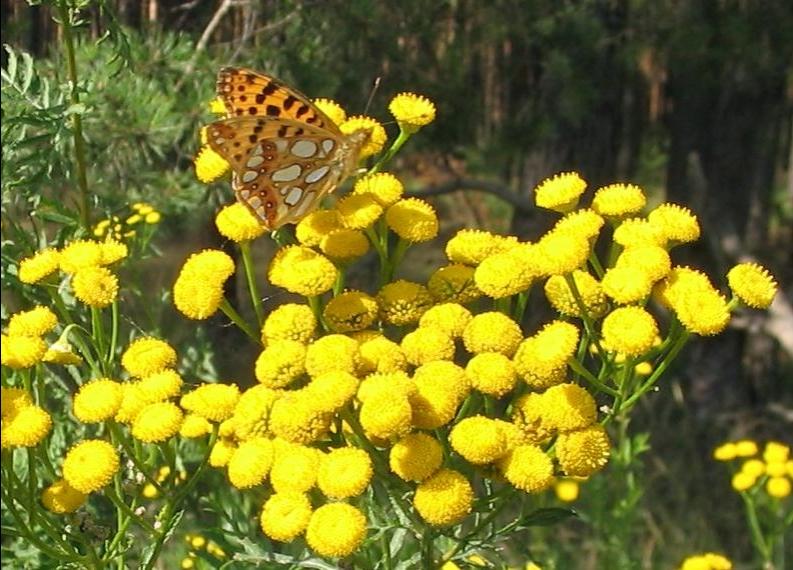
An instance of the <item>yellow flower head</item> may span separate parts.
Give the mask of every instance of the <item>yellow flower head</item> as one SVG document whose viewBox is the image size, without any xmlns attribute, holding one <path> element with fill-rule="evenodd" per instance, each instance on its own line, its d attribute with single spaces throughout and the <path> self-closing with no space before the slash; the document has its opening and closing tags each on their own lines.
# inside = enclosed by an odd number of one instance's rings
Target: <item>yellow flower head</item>
<svg viewBox="0 0 793 570">
<path fill-rule="evenodd" d="M 449 436 L 449 441 L 453 449 L 465 459 L 473 464 L 485 464 L 493 462 L 505 455 L 509 450 L 506 434 L 502 426 L 495 420 L 479 415 L 463 418 L 452 429 Z"/>
<path fill-rule="evenodd" d="M 238 440 L 244 441 L 253 437 L 268 435 L 269 431 L 268 420 L 270 411 L 274 403 L 280 396 L 279 392 L 262 385 L 256 385 L 245 391 L 240 397 L 235 407 L 233 416 L 229 420 L 234 434 Z"/>
<path fill-rule="evenodd" d="M 593 425 L 582 429 L 560 434 L 556 443 L 556 456 L 561 467 L 568 476 L 574 476 L 587 477 L 602 469 L 607 462 L 610 454 L 610 440 L 604 428 L 599 425 Z"/>
<path fill-rule="evenodd" d="M 681 303 L 683 299 L 695 293 L 707 290 L 714 290 L 707 276 L 703 272 L 686 267 L 674 267 L 662 281 L 657 284 L 653 292 L 655 297 L 660 303 L 668 308 L 672 308 Z"/>
<path fill-rule="evenodd" d="M 777 441 L 770 441 L 767 442 L 763 452 L 763 460 L 768 463 L 783 463 L 787 461 L 790 455 L 790 447 Z"/>
<path fill-rule="evenodd" d="M 109 265 L 127 257 L 128 255 L 128 249 L 127 245 L 112 238 L 108 238 L 104 242 L 100 243 L 101 261 L 101 265 Z"/>
<path fill-rule="evenodd" d="M 517 373 L 531 386 L 535 388 L 544 388 L 563 381 L 568 359 L 572 357 L 578 345 L 579 332 L 577 327 L 573 324 L 561 321 L 555 321 L 545 326 L 541 331 L 523 341 L 519 346 L 513 359 Z"/>
<path fill-rule="evenodd" d="M 435 119 L 436 111 L 435 105 L 430 100 L 423 96 L 408 92 L 404 92 L 395 96 L 389 103 L 389 110 L 397 121 L 401 129 L 408 133 L 414 133 L 424 126 L 430 123 Z"/>
<path fill-rule="evenodd" d="M 366 398 L 360 408 L 359 422 L 368 436 L 384 440 L 401 437 L 407 434 L 411 429 L 411 422 L 413 410 L 406 394 L 394 391 L 377 391 Z"/>
<path fill-rule="evenodd" d="M 573 383 L 563 383 L 552 387 L 541 394 L 542 415 L 543 423 L 548 427 L 562 432 L 582 429 L 590 426 L 595 422 L 597 413 L 595 399 L 583 388 Z"/>
<path fill-rule="evenodd" d="M 174 369 L 163 369 L 163 370 L 150 374 L 141 379 L 138 384 L 145 394 L 147 394 L 147 400 L 151 403 L 168 399 L 179 395 L 183 382 L 181 376 Z"/>
<path fill-rule="evenodd" d="M 382 336 L 379 336 L 365 341 L 360 344 L 359 361 L 358 371 L 363 374 L 367 374 L 373 372 L 392 372 L 405 370 L 407 366 L 407 360 L 400 346 L 394 342 Z"/>
<path fill-rule="evenodd" d="M 162 443 L 179 432 L 183 419 L 183 412 L 173 402 L 157 402 L 145 406 L 137 415 L 132 424 L 132 434 L 135 438 L 148 443 Z"/>
<path fill-rule="evenodd" d="M 282 542 L 290 542 L 303 533 L 307 527 L 312 513 L 311 505 L 306 495 L 302 493 L 292 492 L 278 492 L 270 497 L 264 504 L 260 518 L 260 523 L 262 530 L 269 538 Z"/>
<path fill-rule="evenodd" d="M 385 208 L 397 202 L 402 196 L 404 192 L 404 187 L 397 177 L 390 173 L 382 172 L 377 173 L 365 176 L 357 180 L 353 188 L 352 194 L 368 194 L 373 196 L 380 205 Z"/>
<path fill-rule="evenodd" d="M 69 341 L 70 328 L 66 327 L 56 342 L 50 345 L 43 357 L 42 360 L 48 363 L 66 365 L 80 365 L 83 361 L 82 357 L 74 352 L 73 348 Z"/>
<path fill-rule="evenodd" d="M 580 491 L 579 483 L 573 479 L 564 479 L 556 481 L 554 485 L 554 491 L 558 499 L 563 502 L 573 502 L 578 499 Z"/>
<path fill-rule="evenodd" d="M 377 395 L 392 396 L 397 397 L 404 396 L 406 397 L 416 392 L 416 386 L 406 373 L 402 371 L 395 371 L 391 372 L 377 372 L 370 374 L 361 382 L 357 393 L 357 397 L 361 402 L 365 402 L 371 397 Z"/>
<path fill-rule="evenodd" d="M 791 495 L 791 487 L 792 487 L 790 479 L 786 477 L 776 476 L 769 478 L 766 484 L 766 491 L 768 495 L 776 499 L 783 499 Z"/>
<path fill-rule="evenodd" d="M 471 511 L 474 495 L 471 485 L 467 479 L 459 472 L 449 469 L 442 469 L 418 484 L 413 501 L 415 509 L 426 522 L 433 526 L 447 526 L 457 524 Z"/>
<path fill-rule="evenodd" d="M 62 469 L 64 479 L 75 489 L 86 494 L 100 490 L 110 482 L 120 466 L 120 461 L 118 453 L 110 443 L 102 440 L 84 440 L 71 448 L 64 459 Z"/>
<path fill-rule="evenodd" d="M 305 362 L 306 370 L 310 376 L 315 377 L 330 371 L 338 370 L 351 373 L 355 372 L 358 359 L 359 346 L 357 341 L 347 336 L 340 334 L 329 334 L 308 345 Z"/>
<path fill-rule="evenodd" d="M 226 439 L 221 437 L 217 440 L 210 453 L 209 463 L 212 467 L 219 468 L 227 466 L 230 459 L 237 447 L 233 440 Z"/>
<path fill-rule="evenodd" d="M 13 369 L 22 369 L 31 367 L 41 361 L 46 352 L 47 348 L 46 344 L 40 337 L 20 336 L 14 335 L 8 336 L 3 333 L 0 345 L 0 356 L 2 364 Z"/>
<path fill-rule="evenodd" d="M 132 377 L 144 377 L 174 366 L 176 362 L 176 352 L 167 342 L 151 337 L 143 337 L 134 340 L 123 353 L 121 363 L 124 368 Z"/>
<path fill-rule="evenodd" d="M 73 401 L 73 411 L 76 418 L 80 421 L 86 423 L 93 423 L 105 421 L 114 417 L 120 408 L 123 398 L 123 389 L 121 384 L 109 379 L 103 378 L 86 383 L 81 386 Z"/>
<path fill-rule="evenodd" d="M 99 266 L 102 262 L 102 251 L 99 243 L 91 240 L 76 240 L 65 246 L 60 253 L 59 258 L 60 269 L 66 273 L 73 274 L 82 269 Z"/>
<path fill-rule="evenodd" d="M 108 306 L 116 300 L 119 288 L 118 279 L 108 268 L 90 266 L 78 270 L 73 276 L 72 283 L 72 288 L 77 299 L 91 307 L 102 308 Z"/>
<path fill-rule="evenodd" d="M 284 247 L 278 250 L 269 267 L 268 276 L 270 282 L 291 292 L 308 297 L 318 296 L 330 289 L 335 281 L 338 272 L 335 266 L 324 256 L 306 247 L 293 245 Z"/>
<path fill-rule="evenodd" d="M 372 325 L 378 314 L 378 305 L 375 299 L 360 291 L 348 291 L 333 298 L 325 307 L 324 316 L 326 321 L 334 331 L 343 333 L 361 330 L 365 329 Z"/>
<path fill-rule="evenodd" d="M 469 265 L 477 265 L 490 255 L 510 250 L 518 244 L 517 239 L 511 236 L 507 237 L 496 235 L 486 231 L 470 229 L 462 229 L 448 241 L 445 250 L 447 256 L 451 262 Z"/>
<path fill-rule="evenodd" d="M 148 400 L 147 395 L 140 386 L 139 382 L 126 382 L 121 384 L 122 390 L 122 399 L 121 404 L 114 418 L 114 420 L 120 423 L 131 423 L 146 404 L 153 403 Z"/>
<path fill-rule="evenodd" d="M 22 283 L 31 284 L 37 283 L 57 270 L 60 264 L 60 254 L 57 249 L 52 248 L 48 248 L 38 252 L 32 256 L 24 259 L 20 261 L 18 274 L 19 278 Z"/>
<path fill-rule="evenodd" d="M 177 309 L 189 318 L 198 320 L 205 319 L 214 314 L 218 309 L 223 298 L 223 283 L 235 272 L 234 261 L 224 252 L 217 250 L 205 250 L 199 253 L 194 254 L 186 261 L 174 285 L 174 303 Z"/>
<path fill-rule="evenodd" d="M 740 440 L 735 443 L 735 452 L 736 456 L 741 457 L 751 457 L 757 454 L 759 450 L 756 442 L 752 440 Z"/>
<path fill-rule="evenodd" d="M 450 264 L 436 270 L 429 278 L 427 287 L 433 298 L 440 302 L 452 302 L 463 304 L 471 302 L 482 296 L 482 292 L 476 287 L 474 279 L 475 268 L 461 264 Z"/>
<path fill-rule="evenodd" d="M 330 99 L 324 98 L 318 98 L 313 100 L 313 103 L 324 113 L 338 126 L 345 122 L 347 118 L 347 115 L 344 109 L 336 102 Z"/>
<path fill-rule="evenodd" d="M 660 205 L 648 214 L 648 220 L 651 225 L 659 229 L 666 239 L 672 242 L 683 243 L 695 241 L 699 238 L 700 233 L 700 229 L 698 221 L 695 215 L 688 209 L 678 205 L 669 203 L 665 203 Z"/>
<path fill-rule="evenodd" d="M 417 198 L 409 198 L 400 200 L 388 207 L 385 217 L 388 227 L 402 239 L 412 243 L 418 243 L 428 241 L 436 237 L 438 233 L 439 223 L 437 214 L 432 206 L 425 201 Z"/>
<path fill-rule="evenodd" d="M 322 456 L 322 451 L 306 446 L 288 443 L 282 446 L 274 445 L 275 455 L 274 460 L 270 473 L 270 482 L 277 493 L 306 493 L 315 486 L 317 474 Z M 276 440 L 277 444 L 282 440 Z"/>
<path fill-rule="evenodd" d="M 315 510 L 311 516 L 306 532 L 306 541 L 311 549 L 321 556 L 329 558 L 339 558 L 347 556 L 356 551 L 364 540 L 366 533 L 366 519 L 363 513 L 354 506 L 343 503 L 328 503 Z"/>
<path fill-rule="evenodd" d="M 196 175 L 199 180 L 204 183 L 209 183 L 218 179 L 226 173 L 230 168 L 229 162 L 207 145 L 204 145 L 199 151 L 194 160 Z"/>
<path fill-rule="evenodd" d="M 295 234 L 299 242 L 304 246 L 313 247 L 319 246 L 324 237 L 335 231 L 343 228 L 341 217 L 338 211 L 334 209 L 332 210 L 316 210 L 308 214 L 297 223 L 295 231 Z"/>
<path fill-rule="evenodd" d="M 43 408 L 32 404 L 16 409 L 13 413 L 3 416 L 1 435 L 3 449 L 10 447 L 33 447 L 39 444 L 49 433 L 52 427 L 52 418 Z"/>
<path fill-rule="evenodd" d="M 590 209 L 581 209 L 568 213 L 555 224 L 552 230 L 553 232 L 574 235 L 592 242 L 596 239 L 604 223 L 604 219 L 594 211 Z"/>
<path fill-rule="evenodd" d="M 84 504 L 87 498 L 86 494 L 79 491 L 70 486 L 64 479 L 60 479 L 48 487 L 42 492 L 41 499 L 42 503 L 46 509 L 55 514 L 64 514 L 74 512 Z"/>
<path fill-rule="evenodd" d="M 688 331 L 703 336 L 715 335 L 723 331 L 729 323 L 730 313 L 727 300 L 716 290 L 710 287 L 697 290 L 691 290 L 688 295 L 682 295 L 675 300 L 673 307 L 679 320 Z"/>
<path fill-rule="evenodd" d="M 181 407 L 188 411 L 214 422 L 219 422 L 230 418 L 240 397 L 239 388 L 233 384 L 210 383 L 201 385 L 182 397 L 180 403 Z"/>
<path fill-rule="evenodd" d="M 613 239 L 614 242 L 624 247 L 629 247 L 643 245 L 651 245 L 663 247 L 666 245 L 667 241 L 666 235 L 659 226 L 651 224 L 646 218 L 631 218 L 621 222 L 618 227 L 614 230 Z"/>
<path fill-rule="evenodd" d="M 563 213 L 571 212 L 577 205 L 580 197 L 586 188 L 586 182 L 582 179 L 578 173 L 572 172 L 555 174 L 553 177 L 545 180 L 538 185 L 535 189 L 535 199 L 536 205 L 543 208 L 557 211 Z"/>
<path fill-rule="evenodd" d="M 472 357 L 466 367 L 466 374 L 473 388 L 485 394 L 499 398 L 510 392 L 516 384 L 517 374 L 513 362 L 506 356 L 499 352 L 482 352 Z"/>
<path fill-rule="evenodd" d="M 378 220 L 384 211 L 383 207 L 372 194 L 366 193 L 351 194 L 343 198 L 334 206 L 340 216 L 343 226 L 350 229 L 354 229 L 363 230 L 371 226 L 374 222 Z"/>
<path fill-rule="evenodd" d="M 419 365 L 438 360 L 450 360 L 454 357 L 455 347 L 454 340 L 442 331 L 435 329 L 419 327 L 413 331 L 405 335 L 400 346 L 408 362 L 415 365 Z"/>
<path fill-rule="evenodd" d="M 463 368 L 449 360 L 436 360 L 419 366 L 414 372 L 413 378 L 417 394 L 426 388 L 435 388 L 448 394 L 459 404 L 467 397 L 471 389 L 471 385 Z"/>
<path fill-rule="evenodd" d="M 541 394 L 531 392 L 518 398 L 515 402 L 512 413 L 512 424 L 518 429 L 521 436 L 526 443 L 541 444 L 552 435 L 553 427 L 545 424 L 545 418 L 547 407 Z"/>
<path fill-rule="evenodd" d="M 513 449 L 499 462 L 499 466 L 505 477 L 513 486 L 529 493 L 539 493 L 549 488 L 554 483 L 553 472 L 553 465 L 551 460 L 542 449 L 534 445 L 524 444 Z"/>
<path fill-rule="evenodd" d="M 338 127 L 342 133 L 348 135 L 363 130 L 369 131 L 370 135 L 368 140 L 361 149 L 360 154 L 360 159 L 366 158 L 372 155 L 378 154 L 383 148 L 387 140 L 387 135 L 385 130 L 381 124 L 376 120 L 370 117 L 362 116 L 354 116 L 349 118 Z"/>
<path fill-rule="evenodd" d="M 639 214 L 646 204 L 646 197 L 642 189 L 636 185 L 619 183 L 602 187 L 596 191 L 592 203 L 592 209 L 599 214 L 606 217 L 620 219 L 630 215 Z"/>
<path fill-rule="evenodd" d="M 263 437 L 257 437 L 241 443 L 231 456 L 227 464 L 229 481 L 236 489 L 245 489 L 253 487 L 262 483 L 267 475 L 272 465 L 274 454 L 272 441 Z"/>
<path fill-rule="evenodd" d="M 372 462 L 369 456 L 364 450 L 353 447 L 341 447 L 333 450 L 322 456 L 317 477 L 317 485 L 324 495 L 332 499 L 343 499 L 360 495 L 364 492 L 370 481 L 373 473 Z"/>
<path fill-rule="evenodd" d="M 747 305 L 754 308 L 763 309 L 770 307 L 778 288 L 777 283 L 765 268 L 755 263 L 741 263 L 732 268 L 727 275 L 729 285 L 734 295 Z"/>
<path fill-rule="evenodd" d="M 212 432 L 212 426 L 208 420 L 196 414 L 186 414 L 179 430 L 179 435 L 189 439 L 202 437 Z"/>
<path fill-rule="evenodd" d="M 258 381 L 270 388 L 282 388 L 287 386 L 305 373 L 306 346 L 298 341 L 286 339 L 281 339 L 270 342 L 257 359 L 255 365 L 255 375 Z"/>
<path fill-rule="evenodd" d="M 651 348 L 658 333 L 658 327 L 652 315 L 642 308 L 638 307 L 622 307 L 615 310 L 605 317 L 602 324 L 603 344 L 605 348 L 629 356 L 638 356 L 645 353 Z"/>
<path fill-rule="evenodd" d="M 361 231 L 352 229 L 343 228 L 333 231 L 321 239 L 320 249 L 326 256 L 340 264 L 348 263 L 362 256 L 368 252 L 369 248 L 369 241 L 365 234 Z"/>
<path fill-rule="evenodd" d="M 724 556 L 712 553 L 704 553 L 706 554 L 692 556 L 687 558 L 683 562 L 679 570 L 731 570 L 733 567 L 731 561 Z"/>
<path fill-rule="evenodd" d="M 216 215 L 215 223 L 218 230 L 221 235 L 238 243 L 252 240 L 262 235 L 267 231 L 265 226 L 260 223 L 249 210 L 246 206 L 238 202 L 225 207 Z"/>
<path fill-rule="evenodd" d="M 427 289 L 420 284 L 403 280 L 399 280 L 384 286 L 379 292 L 377 298 L 381 313 L 381 317 L 388 323 L 396 325 L 404 325 L 417 322 L 424 313 L 432 304 L 432 299 Z"/>
<path fill-rule="evenodd" d="M 8 334 L 12 336 L 42 336 L 54 329 L 57 324 L 57 317 L 48 307 L 38 306 L 33 309 L 16 313 L 11 318 L 8 325 Z"/>
<path fill-rule="evenodd" d="M 507 251 L 495 253 L 483 259 L 474 272 L 474 281 L 478 289 L 486 295 L 495 299 L 505 298 L 522 292 L 528 289 L 537 275 L 536 266 L 536 258 L 537 248 L 529 244 L 522 244 Z"/>
<path fill-rule="evenodd" d="M 715 448 L 713 452 L 713 457 L 718 461 L 729 461 L 734 459 L 738 457 L 736 444 L 732 442 L 728 442 Z"/>
<path fill-rule="evenodd" d="M 466 327 L 463 334 L 463 340 L 466 350 L 474 354 L 485 352 L 498 352 L 510 357 L 514 354 L 523 337 L 519 325 L 502 313 L 494 311 L 479 314 L 473 317 Z"/>
<path fill-rule="evenodd" d="M 668 252 L 663 248 L 659 246 L 647 244 L 627 247 L 619 256 L 616 263 L 616 267 L 628 267 L 638 269 L 645 273 L 653 283 L 667 276 L 671 270 L 671 261 Z"/>
<path fill-rule="evenodd" d="M 389 464 L 392 471 L 405 481 L 411 481 L 420 482 L 431 476 L 440 468 L 443 458 L 443 447 L 436 439 L 425 433 L 414 433 L 406 436 L 393 445 L 389 453 Z"/>
<path fill-rule="evenodd" d="M 584 265 L 590 252 L 590 246 L 588 240 L 578 233 L 552 231 L 547 233 L 537 242 L 535 256 L 537 264 L 536 270 L 540 273 L 546 275 L 562 275 L 570 273 Z"/>
<path fill-rule="evenodd" d="M 33 404 L 30 394 L 25 389 L 14 387 L 0 387 L 0 388 L 0 405 L 2 409 L 2 418 L 4 419 L 15 414 L 20 410 Z"/>
<path fill-rule="evenodd" d="M 599 318 L 606 311 L 606 298 L 600 283 L 587 271 L 575 270 L 572 275 L 576 288 L 580 296 L 587 314 L 592 318 Z M 547 280 L 544 287 L 546 297 L 552 306 L 561 314 L 565 316 L 580 317 L 581 312 L 572 290 L 565 277 L 560 275 L 554 275 Z"/>
<path fill-rule="evenodd" d="M 313 401 L 309 394 L 303 394 L 296 392 L 283 396 L 274 403 L 270 415 L 270 429 L 274 435 L 294 443 L 309 444 L 326 434 L 329 428 L 332 415 L 324 410 Z"/>
<path fill-rule="evenodd" d="M 427 310 L 422 316 L 419 322 L 419 327 L 435 329 L 443 332 L 452 338 L 458 338 L 462 336 L 463 332 L 473 317 L 470 311 L 458 303 L 449 302 L 436 305 Z"/>
<path fill-rule="evenodd" d="M 415 427 L 422 429 L 435 429 L 448 423 L 453 419 L 458 407 L 468 394 L 470 390 L 470 384 L 463 369 L 451 362 L 443 361 L 439 361 L 426 364 L 417 369 L 414 376 L 416 392 L 409 395 L 413 413 L 412 421 Z"/>
<path fill-rule="evenodd" d="M 269 314 L 262 329 L 262 342 L 266 344 L 279 339 L 287 339 L 297 341 L 305 344 L 311 341 L 315 335 L 317 324 L 313 311 L 308 305 L 298 304 L 283 304 Z"/>
<path fill-rule="evenodd" d="M 340 409 L 351 400 L 355 395 L 359 385 L 359 381 L 357 377 L 348 372 L 335 370 L 320 375 L 314 378 L 304 389 L 311 397 L 315 398 L 315 405 L 323 411 L 334 412 Z"/>
<path fill-rule="evenodd" d="M 638 303 L 650 295 L 653 284 L 647 272 L 640 268 L 635 266 L 620 266 L 618 265 L 607 270 L 602 280 L 602 289 L 605 294 L 619 304 L 627 304 Z"/>
</svg>

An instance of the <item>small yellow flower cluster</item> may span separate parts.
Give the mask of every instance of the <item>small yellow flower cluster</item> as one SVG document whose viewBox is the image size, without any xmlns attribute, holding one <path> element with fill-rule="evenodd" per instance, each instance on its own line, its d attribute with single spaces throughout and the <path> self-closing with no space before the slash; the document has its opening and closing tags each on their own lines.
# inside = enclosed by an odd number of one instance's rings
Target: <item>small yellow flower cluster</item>
<svg viewBox="0 0 793 570">
<path fill-rule="evenodd" d="M 199 534 L 194 534 L 188 533 L 184 537 L 189 549 L 186 557 L 180 562 L 180 568 L 184 570 L 188 570 L 196 568 L 196 560 L 206 555 L 199 554 L 200 551 L 205 551 L 207 555 L 222 560 L 227 557 L 226 552 L 215 542 Z"/>
<path fill-rule="evenodd" d="M 679 570 L 732 570 L 733 566 L 731 561 L 722 555 L 713 553 L 704 553 L 706 554 L 695 555 L 687 558 L 680 566 Z"/>
<path fill-rule="evenodd" d="M 190 319 L 201 320 L 209 318 L 217 311 L 223 300 L 225 282 L 234 274 L 235 268 L 233 260 L 225 253 L 219 250 L 208 249 L 190 256 L 183 266 L 175 282 L 173 289 L 174 304 L 179 311 Z"/>
<path fill-rule="evenodd" d="M 739 492 L 745 492 L 755 488 L 763 487 L 770 497 L 780 500 L 790 496 L 793 485 L 793 457 L 791 457 L 789 446 L 775 441 L 767 442 L 761 455 L 757 443 L 752 440 L 740 440 L 733 442 L 728 442 L 717 447 L 713 453 L 714 458 L 720 461 L 741 461 L 740 468 L 734 474 L 732 480 L 732 487 Z"/>
<path fill-rule="evenodd" d="M 158 486 L 152 483 L 146 483 L 141 492 L 142 496 L 147 499 L 156 499 L 160 494 L 158 487 L 159 485 L 160 487 L 170 479 L 175 485 L 181 483 L 187 479 L 187 471 L 181 470 L 172 475 L 171 468 L 168 466 L 163 466 L 158 470 L 154 480 Z"/>
<path fill-rule="evenodd" d="M 2 428 L 0 432 L 0 439 L 3 450 L 16 447 L 33 447 L 39 444 L 49 433 L 52 427 L 52 419 L 48 412 L 41 407 L 33 403 L 31 396 L 26 390 L 16 387 L 7 388 L 1 386 L 2 410 Z M 7 349 L 4 345 L 3 352 Z"/>
<path fill-rule="evenodd" d="M 138 202 L 130 205 L 130 209 L 128 213 L 124 215 L 120 215 L 116 214 L 95 224 L 93 228 L 93 235 L 98 238 L 104 238 L 108 240 L 120 241 L 136 236 L 137 232 L 134 226 L 141 224 L 153 225 L 159 223 L 162 217 L 160 212 L 155 209 L 152 205 L 146 203 Z"/>
</svg>

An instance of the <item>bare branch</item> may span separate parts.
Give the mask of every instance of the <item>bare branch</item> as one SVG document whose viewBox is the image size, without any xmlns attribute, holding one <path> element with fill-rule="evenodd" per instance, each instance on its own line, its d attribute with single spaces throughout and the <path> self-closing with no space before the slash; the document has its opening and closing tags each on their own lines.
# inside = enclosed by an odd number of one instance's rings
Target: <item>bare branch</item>
<svg viewBox="0 0 793 570">
<path fill-rule="evenodd" d="M 417 197 L 435 196 L 459 191 L 468 190 L 483 192 L 491 194 L 496 196 L 513 206 L 516 210 L 522 213 L 529 213 L 534 211 L 534 206 L 530 201 L 516 194 L 506 186 L 498 182 L 477 179 L 465 178 L 456 178 L 437 185 L 427 187 L 420 191 L 408 194 Z"/>
</svg>

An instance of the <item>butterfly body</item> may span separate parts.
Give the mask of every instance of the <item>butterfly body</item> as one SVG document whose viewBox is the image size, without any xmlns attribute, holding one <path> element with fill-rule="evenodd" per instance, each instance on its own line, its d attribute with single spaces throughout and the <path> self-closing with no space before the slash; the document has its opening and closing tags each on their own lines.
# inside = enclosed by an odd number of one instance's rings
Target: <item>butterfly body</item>
<svg viewBox="0 0 793 570">
<path fill-rule="evenodd" d="M 295 223 L 317 206 L 323 196 L 331 192 L 356 170 L 361 148 L 371 135 L 365 129 L 346 135 L 318 108 L 299 92 L 270 77 L 241 68 L 222 68 L 218 75 L 217 92 L 226 107 L 226 118 L 210 124 L 207 132 L 209 146 L 232 165 L 232 186 L 239 201 L 246 205 L 263 224 L 273 230 L 287 223 Z"/>
</svg>

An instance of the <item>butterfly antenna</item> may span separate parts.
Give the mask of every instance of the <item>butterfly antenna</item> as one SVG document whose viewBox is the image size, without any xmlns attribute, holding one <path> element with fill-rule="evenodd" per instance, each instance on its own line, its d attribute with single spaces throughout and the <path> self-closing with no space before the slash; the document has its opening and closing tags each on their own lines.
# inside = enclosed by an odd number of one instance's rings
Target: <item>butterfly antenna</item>
<svg viewBox="0 0 793 570">
<path fill-rule="evenodd" d="M 381 79 L 380 75 L 374 80 L 372 88 L 370 92 L 369 97 L 364 110 L 364 115 L 367 115 L 368 111 L 370 107 L 374 97 L 380 85 Z"/>
</svg>

